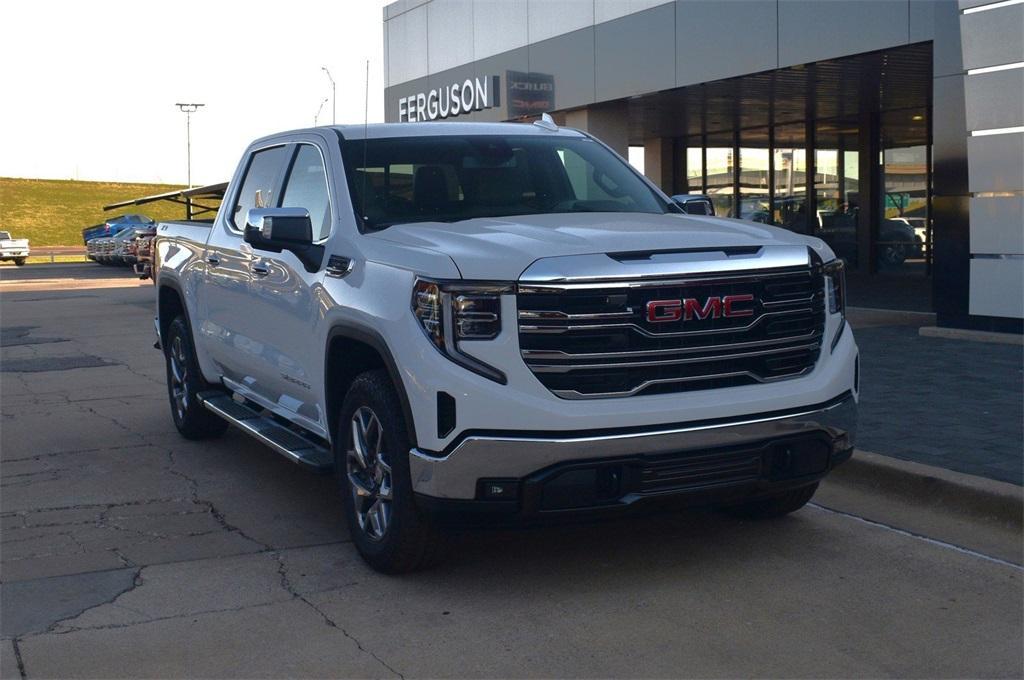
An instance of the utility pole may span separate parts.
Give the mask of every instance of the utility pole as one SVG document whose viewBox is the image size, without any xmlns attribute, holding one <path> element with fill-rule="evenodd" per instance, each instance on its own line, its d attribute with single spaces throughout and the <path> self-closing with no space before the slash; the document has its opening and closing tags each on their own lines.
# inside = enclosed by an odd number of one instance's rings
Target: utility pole
<svg viewBox="0 0 1024 680">
<path fill-rule="evenodd" d="M 178 103 L 174 104 L 183 112 L 186 113 L 186 130 L 187 152 L 187 178 L 188 188 L 192 189 L 191 174 L 191 154 L 190 131 L 190 118 L 191 114 L 197 111 L 201 107 L 205 106 L 205 104 L 199 103 Z"/>
<path fill-rule="evenodd" d="M 316 114 L 314 117 L 314 127 L 318 126 L 318 119 L 324 105 L 328 100 L 326 97 L 321 100 L 320 105 Z"/>
<path fill-rule="evenodd" d="M 332 90 L 332 125 L 336 125 L 336 86 L 335 82 L 326 66 L 322 66 L 322 71 L 324 71 L 328 78 L 331 84 Z"/>
</svg>

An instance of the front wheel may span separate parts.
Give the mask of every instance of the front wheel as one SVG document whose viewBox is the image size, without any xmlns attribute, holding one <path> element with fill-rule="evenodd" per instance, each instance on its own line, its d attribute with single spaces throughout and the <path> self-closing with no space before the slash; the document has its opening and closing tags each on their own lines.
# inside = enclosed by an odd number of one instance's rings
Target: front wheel
<svg viewBox="0 0 1024 680">
<path fill-rule="evenodd" d="M 409 572 L 431 565 L 439 557 L 440 536 L 429 520 L 420 514 L 415 505 L 409 465 L 410 440 L 396 390 L 385 370 L 372 370 L 359 375 L 353 382 L 344 400 L 339 418 L 335 448 L 335 472 L 353 542 L 363 559 L 377 571 L 392 574 Z"/>
<path fill-rule="evenodd" d="M 724 509 L 730 514 L 750 519 L 767 519 L 779 517 L 789 514 L 801 508 L 809 502 L 818 488 L 818 483 L 798 488 L 777 496 L 728 507 Z"/>
<path fill-rule="evenodd" d="M 227 422 L 208 410 L 199 402 L 198 393 L 211 387 L 205 380 L 200 373 L 189 328 L 184 318 L 178 315 L 169 325 L 164 338 L 164 349 L 166 365 L 168 394 L 174 423 L 180 434 L 189 439 L 197 440 L 211 438 L 221 435 L 227 427 Z"/>
</svg>

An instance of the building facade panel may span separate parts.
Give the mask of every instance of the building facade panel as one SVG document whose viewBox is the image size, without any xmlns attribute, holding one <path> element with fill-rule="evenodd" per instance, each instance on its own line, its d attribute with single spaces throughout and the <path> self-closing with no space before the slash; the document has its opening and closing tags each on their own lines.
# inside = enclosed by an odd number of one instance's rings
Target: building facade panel
<svg viewBox="0 0 1024 680">
<path fill-rule="evenodd" d="M 477 59 L 482 59 L 523 47 L 529 43 L 528 34 L 528 0 L 502 0 L 498 2 L 490 2 L 479 5 L 473 16 L 473 41 L 474 53 Z"/>
<path fill-rule="evenodd" d="M 589 27 L 529 45 L 529 63 L 527 71 L 544 78 L 550 77 L 554 105 L 551 110 L 569 109 L 596 102 L 594 51 L 594 27 Z"/>
<path fill-rule="evenodd" d="M 966 114 L 968 130 L 972 131 L 1024 126 L 1024 67 L 1007 70 L 967 75 L 966 80 Z"/>
<path fill-rule="evenodd" d="M 778 36 L 777 29 L 778 7 L 776 0 L 739 0 L 724 3 L 713 0 L 678 0 L 676 8 L 676 35 L 680 37 L 676 46 L 676 85 L 681 86 L 727 78 L 778 68 Z M 742 49 L 737 49 L 736 41 L 722 38 L 728 35 L 742 36 Z"/>
<path fill-rule="evenodd" d="M 594 0 L 594 11 L 595 23 L 601 23 L 646 10 L 664 4 L 670 3 L 675 0 Z"/>
<path fill-rule="evenodd" d="M 597 100 L 602 101 L 673 88 L 675 84 L 675 55 L 676 51 L 675 8 L 674 4 L 668 4 L 595 25 L 595 87 Z"/>
<path fill-rule="evenodd" d="M 935 10 L 937 2 L 948 1 L 955 2 L 955 0 L 910 0 L 908 17 L 909 23 L 909 42 L 913 43 L 931 40 L 935 38 Z"/>
<path fill-rule="evenodd" d="M 1021 283 L 1024 279 L 1024 258 L 972 258 L 970 270 L 970 314 L 987 317 L 1024 318 L 1024 296 L 1020 295 Z"/>
<path fill-rule="evenodd" d="M 470 0 L 432 0 L 427 6 L 427 15 L 428 29 L 427 33 L 428 55 L 428 62 L 431 72 L 438 72 L 472 62 L 474 58 L 474 3 Z"/>
<path fill-rule="evenodd" d="M 1019 62 L 1024 59 L 1024 3 L 962 14 L 961 23 L 961 35 L 963 54 L 963 67 L 969 70 Z"/>
<path fill-rule="evenodd" d="M 1024 256 L 1024 194 L 1013 196 L 983 197 L 971 198 L 970 212 L 971 216 L 971 252 L 977 254 L 1005 254 Z"/>
<path fill-rule="evenodd" d="M 583 28 L 594 25 L 594 7 L 593 0 L 528 0 L 528 38 L 531 43 L 567 33 Z"/>
<path fill-rule="evenodd" d="M 995 192 L 1024 192 L 1024 133 L 1014 133 L 972 136 L 968 140 L 968 166 L 970 190 L 973 194 Z"/>
<path fill-rule="evenodd" d="M 388 70 L 387 81 L 392 84 L 406 83 L 419 78 L 426 77 L 429 73 L 428 51 L 427 4 L 421 4 L 388 20 L 386 29 L 389 33 L 388 46 Z"/>
<path fill-rule="evenodd" d="M 808 63 L 843 55 L 861 53 L 909 43 L 909 0 L 849 0 L 841 2 L 821 2 L 817 0 L 779 0 L 778 9 L 779 52 L 778 57 L 780 67 Z"/>
</svg>

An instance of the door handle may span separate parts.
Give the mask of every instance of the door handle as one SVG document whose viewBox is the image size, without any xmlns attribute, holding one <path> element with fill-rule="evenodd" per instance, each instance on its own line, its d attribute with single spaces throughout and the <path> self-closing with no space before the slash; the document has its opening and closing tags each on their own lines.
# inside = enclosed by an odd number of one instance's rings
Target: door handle
<svg viewBox="0 0 1024 680">
<path fill-rule="evenodd" d="M 270 271 L 269 266 L 263 263 L 254 263 L 251 268 L 252 274 L 259 276 L 265 276 L 269 275 Z"/>
<path fill-rule="evenodd" d="M 220 257 L 215 254 L 207 255 L 206 260 L 208 264 L 215 267 L 220 264 Z"/>
</svg>

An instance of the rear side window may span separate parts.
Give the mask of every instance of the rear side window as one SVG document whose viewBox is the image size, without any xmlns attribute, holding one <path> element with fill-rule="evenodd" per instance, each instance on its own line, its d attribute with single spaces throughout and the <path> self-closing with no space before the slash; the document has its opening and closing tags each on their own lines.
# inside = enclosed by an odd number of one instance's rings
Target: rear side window
<svg viewBox="0 0 1024 680">
<path fill-rule="evenodd" d="M 303 144 L 299 147 L 284 188 L 281 207 L 305 208 L 309 213 L 313 229 L 313 240 L 318 241 L 329 236 L 331 225 L 326 173 L 322 157 L 317 148 L 308 144 Z"/>
<path fill-rule="evenodd" d="M 285 159 L 285 146 L 278 146 L 255 152 L 252 156 L 248 167 L 242 180 L 241 189 L 237 197 L 231 217 L 232 226 L 240 230 L 245 226 L 245 221 L 248 209 L 276 207 L 276 199 L 272 194 L 277 176 Z"/>
</svg>

